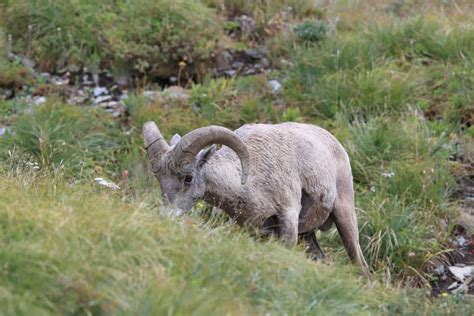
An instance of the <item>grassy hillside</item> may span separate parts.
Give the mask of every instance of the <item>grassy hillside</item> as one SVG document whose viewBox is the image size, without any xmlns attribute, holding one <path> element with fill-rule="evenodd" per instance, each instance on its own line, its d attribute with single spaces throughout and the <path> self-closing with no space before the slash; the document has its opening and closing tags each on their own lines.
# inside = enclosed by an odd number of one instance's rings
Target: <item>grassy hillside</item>
<svg viewBox="0 0 474 316">
<path fill-rule="evenodd" d="M 349 270 L 349 266 L 317 264 L 305 258 L 302 252 L 288 250 L 274 242 L 257 242 L 232 224 L 215 225 L 196 216 L 175 220 L 158 215 L 152 195 L 133 200 L 121 193 L 111 193 L 91 186 L 67 183 L 59 175 L 53 178 L 34 171 L 23 170 L 20 174 L 14 173 L 3 175 L 0 188 L 1 247 L 2 277 L 0 301 L 2 314 L 40 315 L 45 314 L 133 314 L 152 315 L 175 314 L 214 315 L 271 314 L 358 314 L 443 313 L 468 314 L 468 307 L 462 298 L 447 298 L 432 304 L 423 290 L 405 294 L 372 281 L 368 283 Z"/>
<path fill-rule="evenodd" d="M 21 1 L 1 1 L 0 7 L 0 314 L 233 314 L 469 314 L 473 296 L 458 294 L 433 298 L 429 295 L 435 264 L 446 260 L 460 211 L 460 184 L 473 177 L 468 165 L 474 161 L 474 7 L 471 1 L 236 1 L 101 1 Z M 374 275 L 370 282 L 361 280 L 348 261 L 336 229 L 320 234 L 321 244 L 328 256 L 327 264 L 309 262 L 300 249 L 288 250 L 273 241 L 256 240 L 202 203 L 186 218 L 170 219 L 160 204 L 157 183 L 149 172 L 140 133 L 143 122 L 154 119 L 167 138 L 213 123 L 234 129 L 245 123 L 296 121 L 320 125 L 334 134 L 348 151 L 352 163 L 362 249 Z M 95 176 L 114 180 L 122 189 L 113 192 L 93 184 Z M 99 103 L 93 91 L 99 86 L 109 89 L 108 102 Z M 169 85 L 178 85 L 181 97 L 170 97 Z M 281 90 L 269 85 L 272 79 L 281 84 Z M 92 84 L 82 84 L 88 78 L 96 78 Z M 107 106 L 121 106 L 121 113 Z"/>
</svg>

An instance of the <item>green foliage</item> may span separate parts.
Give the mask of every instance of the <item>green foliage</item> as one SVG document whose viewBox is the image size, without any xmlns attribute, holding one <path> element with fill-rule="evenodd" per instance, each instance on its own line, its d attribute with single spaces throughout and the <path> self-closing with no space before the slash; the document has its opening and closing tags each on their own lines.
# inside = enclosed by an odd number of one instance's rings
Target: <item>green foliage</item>
<svg viewBox="0 0 474 316">
<path fill-rule="evenodd" d="M 299 24 L 294 27 L 294 31 L 300 40 L 304 41 L 315 42 L 320 41 L 325 38 L 327 30 L 326 22 L 321 21 L 317 21 L 305 20 L 303 23 Z"/>
<path fill-rule="evenodd" d="M 157 72 L 166 66 L 177 73 L 179 60 L 196 63 L 207 60 L 214 49 L 220 32 L 219 24 L 212 11 L 197 1 L 140 0 L 132 3 L 128 1 L 103 1 L 99 4 L 88 1 L 57 1 L 53 4 L 45 0 L 36 1 L 22 0 L 7 4 L 4 24 L 6 31 L 11 34 L 14 41 L 14 48 L 36 58 L 43 69 L 57 69 L 73 65 L 84 65 L 95 73 L 101 65 L 106 65 L 118 72 L 123 71 Z"/>
<path fill-rule="evenodd" d="M 423 89 L 423 80 L 431 80 L 430 70 L 425 64 L 440 63 L 440 68 L 448 62 L 457 65 L 448 67 L 458 70 L 448 75 L 455 78 L 454 82 L 449 85 L 452 89 L 462 90 L 462 94 L 455 94 L 450 102 L 464 108 L 469 104 L 472 90 L 469 80 L 472 68 L 467 65 L 471 64 L 474 47 L 466 43 L 474 34 L 474 30 L 467 28 L 463 33 L 454 31 L 447 34 L 437 23 L 418 18 L 395 24 L 373 26 L 363 33 L 352 34 L 342 33 L 317 45 L 304 45 L 296 46 L 291 54 L 294 67 L 290 68 L 286 85 L 285 94 L 290 103 L 295 102 L 306 104 L 307 108 L 311 107 L 312 114 L 332 118 L 340 111 L 353 115 L 360 115 L 403 112 L 409 104 L 414 105 L 417 99 L 430 92 Z M 450 110 L 448 116 L 456 115 L 456 111 Z M 443 76 L 448 74 L 444 71 Z"/>
<path fill-rule="evenodd" d="M 19 61 L 10 62 L 7 55 L 10 49 L 9 44 L 6 39 L 3 31 L 0 27 L 0 93 L 3 88 L 13 89 L 20 88 L 24 85 L 28 84 L 32 82 L 32 77 L 28 70 L 21 65 Z"/>
<path fill-rule="evenodd" d="M 95 167 L 104 167 L 110 172 L 117 172 L 120 167 L 115 165 L 117 158 L 117 154 L 126 149 L 127 139 L 122 136 L 120 129 L 116 127 L 115 123 L 103 120 L 105 113 L 92 110 L 85 110 L 75 106 L 63 105 L 54 101 L 46 105 L 33 109 L 30 114 L 25 114 L 19 117 L 11 127 L 11 132 L 2 138 L 0 144 L 4 156 L 9 151 L 15 150 L 28 156 L 32 163 L 36 164 L 42 169 L 56 170 L 61 169 L 68 175 L 80 178 L 84 176 L 91 175 Z M 21 157 L 15 157 L 14 165 L 20 163 Z"/>
<path fill-rule="evenodd" d="M 287 108 L 285 112 L 282 115 L 282 121 L 287 122 L 297 122 L 302 120 L 301 114 L 299 108 Z"/>
</svg>

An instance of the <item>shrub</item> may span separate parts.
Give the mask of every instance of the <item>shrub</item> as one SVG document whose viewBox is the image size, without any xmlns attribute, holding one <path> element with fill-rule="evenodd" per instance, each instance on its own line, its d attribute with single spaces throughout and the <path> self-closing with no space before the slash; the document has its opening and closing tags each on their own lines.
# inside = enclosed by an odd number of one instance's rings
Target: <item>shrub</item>
<svg viewBox="0 0 474 316">
<path fill-rule="evenodd" d="M 315 21 L 305 20 L 304 22 L 294 27 L 294 31 L 297 35 L 300 40 L 305 41 L 316 42 L 320 41 L 325 38 L 327 30 L 326 22 L 320 21 Z"/>
<path fill-rule="evenodd" d="M 135 70 L 165 77 L 170 75 L 161 72 L 165 64 L 177 73 L 179 68 L 178 63 L 183 60 L 192 67 L 201 62 L 206 62 L 217 48 L 218 40 L 221 34 L 222 26 L 212 10 L 202 5 L 200 1 L 139 0 L 141 3 L 125 1 L 120 1 L 116 9 L 104 14 L 104 25 L 105 29 L 102 35 L 105 41 L 102 49 L 106 57 L 121 65 L 134 63 Z"/>
<path fill-rule="evenodd" d="M 171 72 L 178 70 L 178 62 L 185 59 L 189 64 L 207 60 L 215 48 L 220 31 L 219 24 L 212 11 L 204 6 L 198 1 L 141 0 L 137 2 L 107 0 L 100 3 L 81 1 L 72 2 L 63 0 L 52 2 L 44 0 L 35 1 L 29 0 L 22 0 L 7 4 L 4 24 L 7 32 L 13 36 L 14 48 L 36 58 L 43 70 L 57 70 L 66 66 L 83 65 L 95 73 L 100 66 L 108 66 L 119 72 L 136 70 L 140 72 L 171 68 Z"/>
</svg>

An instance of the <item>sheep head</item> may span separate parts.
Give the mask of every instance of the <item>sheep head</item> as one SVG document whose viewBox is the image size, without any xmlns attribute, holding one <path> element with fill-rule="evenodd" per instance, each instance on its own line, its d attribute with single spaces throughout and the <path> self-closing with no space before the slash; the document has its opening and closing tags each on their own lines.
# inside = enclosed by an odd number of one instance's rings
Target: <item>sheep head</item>
<svg viewBox="0 0 474 316">
<path fill-rule="evenodd" d="M 235 133 L 223 127 L 217 126 L 203 127 L 190 132 L 182 137 L 175 135 L 169 146 L 154 122 L 146 122 L 143 127 L 143 135 L 145 147 L 151 163 L 151 170 L 159 181 L 163 200 L 167 204 L 173 207 L 178 215 L 188 212 L 197 200 L 203 197 L 206 191 L 205 176 L 201 170 L 215 151 L 215 144 L 225 145 L 235 151 L 241 161 L 242 173 L 241 183 L 245 185 L 249 172 L 249 154 L 246 146 Z M 208 145 L 214 145 L 209 148 L 205 149 Z"/>
</svg>

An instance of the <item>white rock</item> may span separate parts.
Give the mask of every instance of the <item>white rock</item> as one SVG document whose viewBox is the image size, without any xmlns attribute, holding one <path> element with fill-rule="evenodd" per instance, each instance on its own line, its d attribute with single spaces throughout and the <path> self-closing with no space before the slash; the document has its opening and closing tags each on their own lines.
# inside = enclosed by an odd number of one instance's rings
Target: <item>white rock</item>
<svg viewBox="0 0 474 316">
<path fill-rule="evenodd" d="M 119 190 L 120 188 L 119 186 L 114 183 L 109 181 L 102 178 L 95 178 L 94 181 L 98 184 L 105 187 L 109 188 L 113 190 Z"/>
<path fill-rule="evenodd" d="M 441 275 L 444 274 L 445 270 L 444 265 L 438 265 L 434 270 L 434 271 L 437 275 Z"/>
<path fill-rule="evenodd" d="M 281 92 L 282 86 L 282 84 L 277 80 L 273 79 L 273 80 L 268 81 L 268 85 L 271 89 L 273 93 L 277 93 Z"/>
<path fill-rule="evenodd" d="M 105 96 L 101 96 L 97 97 L 94 101 L 94 104 L 97 104 L 102 103 L 106 101 L 108 101 L 112 99 L 112 96 L 108 95 L 103 95 Z"/>
<path fill-rule="evenodd" d="M 467 240 L 462 236 L 461 236 L 457 238 L 455 242 L 459 247 L 463 247 L 466 243 L 467 245 Z"/>
<path fill-rule="evenodd" d="M 167 97 L 171 99 L 181 100 L 185 100 L 190 98 L 190 96 L 186 90 L 178 86 L 171 86 L 169 87 L 163 91 L 163 96 Z"/>
<path fill-rule="evenodd" d="M 69 84 L 69 80 L 68 78 L 64 79 L 62 77 L 56 76 L 52 76 L 51 78 L 51 82 L 55 85 L 60 86 Z"/>
<path fill-rule="evenodd" d="M 147 90 L 143 92 L 143 96 L 146 98 L 152 99 L 153 100 L 159 97 L 160 95 L 161 94 L 157 91 L 155 91 Z"/>
<path fill-rule="evenodd" d="M 449 290 L 450 290 L 450 291 L 458 287 L 459 285 L 459 283 L 455 281 L 456 282 L 454 282 L 446 289 Z"/>
<path fill-rule="evenodd" d="M 98 97 L 105 94 L 108 94 L 108 89 L 105 87 L 95 87 L 93 91 L 94 97 Z"/>
<path fill-rule="evenodd" d="M 449 271 L 453 274 L 454 278 L 461 282 L 463 282 L 465 278 L 471 276 L 473 273 L 474 275 L 474 266 L 466 266 L 462 267 L 458 266 L 450 266 L 452 267 L 448 267 Z"/>
<path fill-rule="evenodd" d="M 34 105 L 40 105 L 46 103 L 46 97 L 42 96 L 37 96 L 39 97 L 35 97 L 33 100 Z"/>
</svg>

